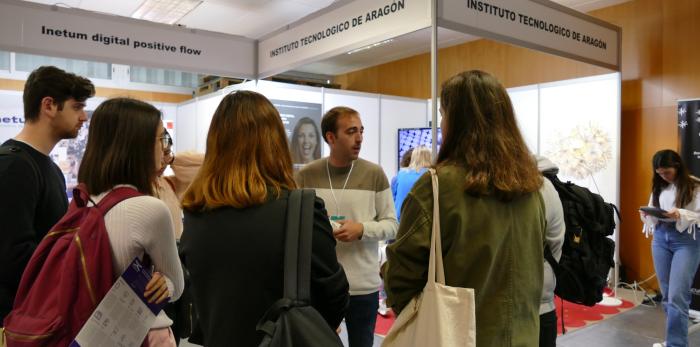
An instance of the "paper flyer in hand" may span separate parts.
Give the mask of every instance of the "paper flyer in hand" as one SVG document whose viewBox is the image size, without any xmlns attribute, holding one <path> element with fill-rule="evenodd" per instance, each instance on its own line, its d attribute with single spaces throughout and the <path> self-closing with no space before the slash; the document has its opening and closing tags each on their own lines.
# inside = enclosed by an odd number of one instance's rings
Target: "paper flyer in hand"
<svg viewBox="0 0 700 347">
<path fill-rule="evenodd" d="M 82 328 L 70 347 L 90 346 L 117 347 L 136 347 L 141 346 L 157 315 L 165 305 L 167 300 L 159 304 L 149 304 L 143 294 L 146 286 L 152 277 L 149 269 L 144 267 L 140 259 L 136 258 L 117 280 L 97 307 L 87 322 Z"/>
</svg>

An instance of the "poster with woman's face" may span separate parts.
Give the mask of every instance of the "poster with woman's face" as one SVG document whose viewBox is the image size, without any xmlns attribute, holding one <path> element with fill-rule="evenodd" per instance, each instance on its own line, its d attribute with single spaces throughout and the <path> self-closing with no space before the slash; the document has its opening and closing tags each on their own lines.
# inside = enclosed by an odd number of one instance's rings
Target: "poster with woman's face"
<svg viewBox="0 0 700 347">
<path fill-rule="evenodd" d="M 322 141 L 323 141 L 320 128 L 320 123 L 322 115 L 322 105 L 320 104 L 291 101 L 271 100 L 272 104 L 276 107 L 281 117 L 286 130 L 289 142 L 292 160 L 297 168 L 322 157 Z"/>
</svg>

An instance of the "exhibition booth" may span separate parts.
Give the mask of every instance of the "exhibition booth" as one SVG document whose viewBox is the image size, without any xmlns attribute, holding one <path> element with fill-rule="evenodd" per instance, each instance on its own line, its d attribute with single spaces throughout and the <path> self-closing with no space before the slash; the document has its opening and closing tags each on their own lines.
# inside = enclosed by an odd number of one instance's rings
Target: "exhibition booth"
<svg viewBox="0 0 700 347">
<path fill-rule="evenodd" d="M 531 151 L 547 157 L 561 167 L 561 180 L 570 180 L 601 194 L 605 200 L 620 205 L 620 130 L 621 100 L 620 53 L 621 29 L 548 0 L 526 0 L 515 2 L 507 0 L 476 1 L 472 0 L 364 0 L 340 2 L 258 40 L 83 11 L 8 0 L 0 0 L 0 48 L 6 50 L 165 68 L 248 79 L 249 81 L 180 103 L 155 104 L 163 113 L 166 124 L 173 134 L 176 151 L 204 151 L 210 122 L 219 102 L 226 94 L 239 90 L 255 90 L 270 99 L 280 112 L 290 137 L 306 117 L 318 130 L 322 114 L 336 105 L 349 106 L 359 111 L 365 129 L 361 157 L 380 164 L 389 178 L 396 175 L 400 154 L 418 144 L 438 147 L 437 109 L 439 27 L 460 35 L 495 40 L 580 61 L 609 69 L 609 74 L 508 88 L 520 128 Z M 349 52 L 418 33 L 427 33 L 421 47 L 430 48 L 432 96 L 429 100 L 287 84 L 262 80 L 273 75 L 313 64 L 341 60 Z M 21 92 L 0 92 L 0 120 L 22 114 Z M 67 144 L 56 148 L 54 156 L 68 178 L 75 180 L 70 166 L 80 145 Z M 7 125 L 3 122 L 0 132 L 0 142 L 15 135 L 21 127 L 21 121 Z M 316 143 L 311 143 L 314 158 L 328 155 L 328 146 L 316 136 Z M 93 110 L 104 98 L 89 99 L 87 110 Z"/>
</svg>

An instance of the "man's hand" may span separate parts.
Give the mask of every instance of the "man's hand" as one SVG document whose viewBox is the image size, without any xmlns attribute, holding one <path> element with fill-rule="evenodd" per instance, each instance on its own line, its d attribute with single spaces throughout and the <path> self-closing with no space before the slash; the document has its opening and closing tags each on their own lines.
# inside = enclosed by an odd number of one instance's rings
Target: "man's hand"
<svg viewBox="0 0 700 347">
<path fill-rule="evenodd" d="M 363 224 L 359 223 L 349 220 L 341 220 L 337 222 L 342 226 L 333 232 L 335 238 L 340 241 L 345 242 L 350 242 L 358 240 L 363 236 L 364 228 Z"/>
</svg>

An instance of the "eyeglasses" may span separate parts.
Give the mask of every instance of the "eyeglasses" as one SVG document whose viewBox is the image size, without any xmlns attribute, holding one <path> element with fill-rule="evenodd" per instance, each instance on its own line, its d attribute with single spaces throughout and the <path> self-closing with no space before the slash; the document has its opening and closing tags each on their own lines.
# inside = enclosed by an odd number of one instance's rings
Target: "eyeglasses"
<svg viewBox="0 0 700 347">
<path fill-rule="evenodd" d="M 161 136 L 156 138 L 159 139 L 161 142 L 161 144 L 163 148 L 167 147 L 172 146 L 173 143 L 170 134 L 166 132 Z"/>
</svg>

